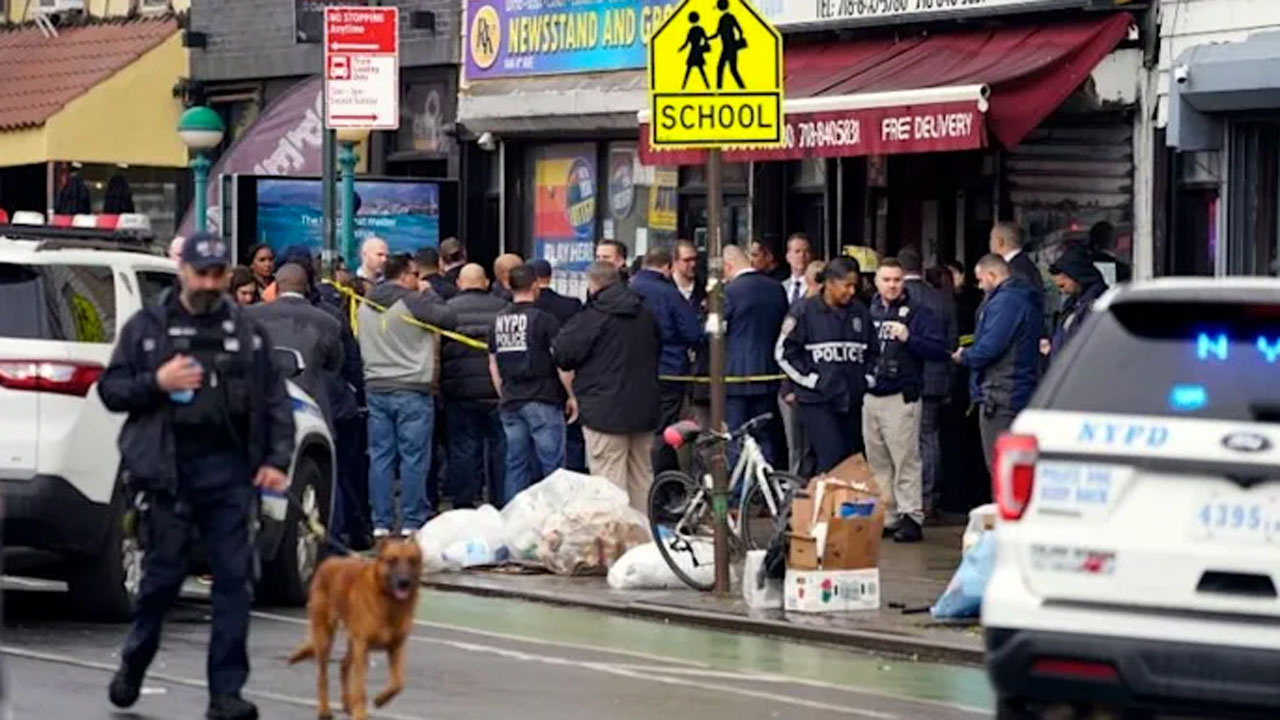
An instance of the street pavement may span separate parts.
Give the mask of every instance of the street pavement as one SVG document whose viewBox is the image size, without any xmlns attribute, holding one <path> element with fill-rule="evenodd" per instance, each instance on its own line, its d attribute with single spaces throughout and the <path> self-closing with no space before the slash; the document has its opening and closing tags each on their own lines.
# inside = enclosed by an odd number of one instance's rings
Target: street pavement
<svg viewBox="0 0 1280 720">
<path fill-rule="evenodd" d="M 408 661 L 408 688 L 398 699 L 370 716 L 390 720 L 427 720 L 505 718 L 570 720 L 607 718 L 781 718 L 966 719 L 990 716 L 990 692 L 981 670 L 878 657 L 761 637 L 685 627 L 511 600 L 424 592 Z M 167 625 L 164 644 L 137 706 L 130 712 L 116 712 L 106 701 L 105 686 L 117 662 L 124 626 L 84 624 L 71 617 L 62 592 L 9 589 L 4 595 L 6 623 L 0 645 L 16 718 L 123 719 L 201 718 L 205 707 L 204 672 L 209 606 L 199 597 L 185 597 Z M 314 718 L 314 663 L 289 667 L 284 660 L 306 631 L 301 611 L 264 609 L 254 613 L 251 637 L 253 672 L 246 695 L 259 704 L 264 718 Z M 376 655 L 369 673 L 374 692 L 386 679 L 385 657 Z"/>
</svg>

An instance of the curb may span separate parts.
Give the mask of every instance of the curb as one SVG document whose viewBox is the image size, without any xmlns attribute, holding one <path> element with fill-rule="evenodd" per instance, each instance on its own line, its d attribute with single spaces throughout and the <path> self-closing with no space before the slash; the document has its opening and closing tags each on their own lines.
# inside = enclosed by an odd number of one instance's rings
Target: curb
<svg viewBox="0 0 1280 720">
<path fill-rule="evenodd" d="M 527 590 L 452 582 L 427 576 L 423 581 L 423 586 L 439 591 L 535 602 L 564 607 L 586 609 L 612 614 L 735 632 L 747 633 L 838 647 L 842 649 L 882 653 L 928 661 L 979 666 L 984 663 L 984 651 L 980 648 L 955 643 L 881 632 L 817 627 L 769 619 L 703 611 L 667 605 L 639 602 L 612 602 Z"/>
</svg>

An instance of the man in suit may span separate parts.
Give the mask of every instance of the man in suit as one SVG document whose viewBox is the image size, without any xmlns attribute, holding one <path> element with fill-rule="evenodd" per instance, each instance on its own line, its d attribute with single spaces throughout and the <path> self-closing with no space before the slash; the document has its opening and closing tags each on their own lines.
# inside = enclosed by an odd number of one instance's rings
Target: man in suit
<svg viewBox="0 0 1280 720">
<path fill-rule="evenodd" d="M 775 376 L 780 372 L 774 352 L 778 336 L 788 311 L 787 295 L 779 282 L 753 269 L 746 253 L 737 245 L 727 245 L 723 252 L 724 272 L 729 281 L 725 287 L 726 357 L 726 377 Z M 726 421 L 731 431 L 753 418 L 766 413 L 771 414 L 775 422 L 753 433 L 768 461 L 776 467 L 785 466 L 785 439 L 779 439 L 781 426 L 777 404 L 779 381 L 730 383 L 726 391 Z"/>
<path fill-rule="evenodd" d="M 528 264 L 534 271 L 539 290 L 534 304 L 535 308 L 551 314 L 562 328 L 574 316 L 583 309 L 583 304 L 578 299 L 561 295 L 552 288 L 553 268 L 546 259 L 535 259 Z M 565 458 L 565 469 L 581 472 L 587 472 L 585 440 L 580 419 L 566 425 Z"/>
<path fill-rule="evenodd" d="M 328 313 L 313 306 L 306 296 L 309 290 L 307 271 L 299 265 L 290 263 L 281 267 L 276 274 L 277 296 L 276 301 L 249 306 L 245 311 L 265 329 L 275 348 L 286 348 L 297 351 L 301 356 L 304 366 L 301 373 L 294 379 L 297 385 L 314 399 L 321 409 L 327 422 L 333 427 L 333 410 L 329 392 L 330 378 L 342 369 L 344 358 L 341 323 Z"/>
<path fill-rule="evenodd" d="M 797 396 L 794 385 L 788 381 L 784 381 L 780 394 L 779 406 L 784 426 L 788 450 L 788 471 L 807 478 L 807 471 L 812 465 L 809 441 L 797 407 Z M 806 276 L 812 256 L 810 239 L 804 233 L 796 233 L 789 237 L 786 246 L 787 278 L 782 281 L 790 309 L 794 314 L 796 306 L 806 299 L 808 288 Z"/>
<path fill-rule="evenodd" d="M 673 268 L 672 279 L 681 294 L 697 313 L 702 313 L 705 309 L 706 285 L 703 273 L 699 267 L 699 253 L 695 244 L 690 241 L 682 239 L 676 242 L 673 251 Z"/>
<path fill-rule="evenodd" d="M 952 363 L 948 360 L 926 360 L 924 364 L 922 392 L 920 442 L 920 451 L 922 466 L 922 497 L 926 518 L 939 508 L 945 473 L 942 460 L 941 421 L 944 406 L 951 394 Z M 958 341 L 958 319 L 954 299 L 926 283 L 922 274 L 923 261 L 920 251 L 911 245 L 902 249 L 897 257 L 903 271 L 903 282 L 908 301 L 924 307 L 942 327 L 948 355 L 956 349 Z"/>
<path fill-rule="evenodd" d="M 1008 263 L 1010 276 L 1021 280 L 1031 287 L 1037 311 L 1042 319 L 1042 337 L 1047 339 L 1052 319 L 1045 316 L 1045 282 L 1037 265 L 1023 249 L 1022 231 L 1015 222 L 1002 221 L 995 224 L 990 234 L 989 247 L 992 254 L 1000 255 Z"/>
</svg>

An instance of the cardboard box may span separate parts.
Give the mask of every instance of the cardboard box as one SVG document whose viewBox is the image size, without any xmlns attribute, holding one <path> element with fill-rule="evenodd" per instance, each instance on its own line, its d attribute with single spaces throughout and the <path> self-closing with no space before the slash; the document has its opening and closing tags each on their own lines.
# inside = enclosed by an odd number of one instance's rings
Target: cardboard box
<svg viewBox="0 0 1280 720">
<path fill-rule="evenodd" d="M 784 583 L 784 608 L 788 611 L 814 613 L 845 612 L 863 610 L 875 610 L 880 608 L 880 576 L 877 568 L 857 570 L 815 571 L 787 570 Z"/>
<path fill-rule="evenodd" d="M 884 522 L 883 500 L 879 496 L 879 486 L 861 454 L 848 458 L 827 474 L 811 479 L 808 486 L 793 498 L 790 528 L 791 549 L 788 556 L 788 567 L 800 570 L 856 570 L 876 567 Z M 846 503 L 856 503 L 874 500 L 875 509 L 870 517 L 840 517 L 841 507 Z"/>
<path fill-rule="evenodd" d="M 854 570 L 878 567 L 878 554 L 884 523 L 883 513 L 869 517 L 834 518 L 828 521 L 828 528 L 821 559 L 821 567 L 826 570 Z"/>
<path fill-rule="evenodd" d="M 789 533 L 789 550 L 787 562 L 787 568 L 815 570 L 820 567 L 819 549 L 816 538 L 810 535 L 802 535 Z"/>
</svg>

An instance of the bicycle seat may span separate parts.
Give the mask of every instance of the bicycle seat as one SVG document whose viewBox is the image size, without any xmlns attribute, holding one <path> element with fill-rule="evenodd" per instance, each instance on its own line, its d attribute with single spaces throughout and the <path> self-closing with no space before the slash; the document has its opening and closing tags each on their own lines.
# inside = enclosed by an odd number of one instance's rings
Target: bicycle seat
<svg viewBox="0 0 1280 720">
<path fill-rule="evenodd" d="M 663 438 L 665 443 L 670 447 L 677 449 L 694 440 L 702 433 L 702 430 L 696 422 L 689 420 L 685 420 L 667 427 L 663 432 Z"/>
</svg>

